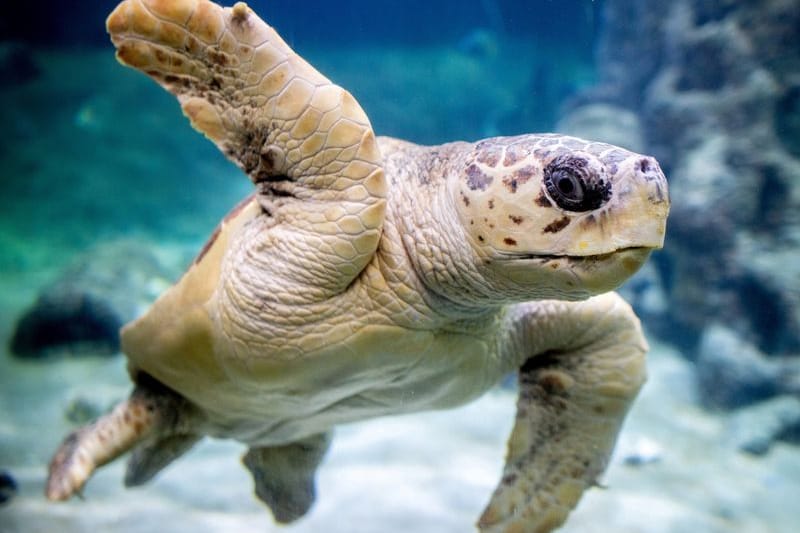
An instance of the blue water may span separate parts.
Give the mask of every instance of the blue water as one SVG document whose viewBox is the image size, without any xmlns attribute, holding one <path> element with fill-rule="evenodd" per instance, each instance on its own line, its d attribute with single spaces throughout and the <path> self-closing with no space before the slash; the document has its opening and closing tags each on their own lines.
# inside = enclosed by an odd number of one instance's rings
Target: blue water
<svg viewBox="0 0 800 533">
<path fill-rule="evenodd" d="M 635 475 L 621 458 L 610 470 L 623 496 L 607 491 L 578 516 L 576 530 L 587 531 L 594 512 L 613 522 L 616 531 L 794 531 L 791 510 L 780 498 L 800 494 L 800 416 L 791 404 L 800 394 L 800 224 L 797 220 L 800 140 L 800 35 L 790 1 L 721 2 L 680 0 L 686 11 L 634 0 L 471 0 L 302 1 L 254 0 L 247 3 L 322 73 L 352 92 L 369 115 L 375 132 L 426 144 L 555 130 L 581 105 L 600 102 L 632 114 L 643 131 L 643 150 L 658 157 L 678 194 L 666 248 L 622 292 L 635 305 L 655 345 L 653 386 L 623 443 L 648 457 Z M 210 143 L 191 129 L 173 98 L 140 74 L 116 64 L 103 24 L 115 0 L 89 2 L 4 3 L 0 17 L 0 283 L 0 473 L 16 476 L 15 487 L 0 486 L 0 533 L 64 527 L 75 532 L 105 524 L 125 498 L 118 471 L 98 481 L 93 506 L 96 522 L 74 502 L 65 507 L 47 505 L 40 494 L 47 460 L 61 436 L 74 425 L 63 416 L 69 402 L 85 396 L 100 411 L 125 393 L 128 387 L 123 358 L 50 356 L 32 361 L 14 356 L 8 346 L 20 319 L 42 291 L 79 258 L 120 239 L 143 244 L 163 266 L 163 275 L 135 297 L 146 300 L 176 278 L 224 214 L 251 190 L 249 182 Z M 474 517 L 489 487 L 479 475 L 499 465 L 477 462 L 475 497 L 463 464 L 451 469 L 458 482 L 436 484 L 437 460 L 446 452 L 421 437 L 430 454 L 404 463 L 393 432 L 425 431 L 446 422 L 434 417 L 418 427 L 399 422 L 348 430 L 328 472 L 357 480 L 361 468 L 378 476 L 384 461 L 396 480 L 406 467 L 425 493 L 444 497 L 414 521 L 411 503 L 397 508 L 378 498 L 373 515 L 393 517 L 384 530 L 458 531 Z M 193 526 L 219 532 L 243 526 L 237 520 L 271 522 L 262 508 L 239 500 L 250 497 L 247 478 L 221 478 L 223 488 L 242 483 L 241 491 L 213 497 L 185 488 L 193 479 L 184 469 L 150 492 L 140 492 L 133 509 L 157 508 L 160 517 L 180 516 Z M 759 454 L 739 452 L 735 443 L 736 417 L 776 400 L 785 404 L 757 419 L 768 425 L 778 412 L 786 424 Z M 488 413 L 510 414 L 489 399 L 441 433 L 476 455 L 505 441 L 474 424 Z M 642 64 L 620 63 L 636 80 L 614 92 L 591 91 L 615 73 L 608 64 L 645 49 Z M 601 49 L 610 5 L 630 23 L 616 52 Z M 235 470 L 237 451 L 221 447 L 191 457 L 216 475 L 229 475 L 217 458 L 226 456 Z M 725 28 L 751 20 L 758 29 L 747 46 L 730 46 Z M 676 64 L 676 99 L 651 105 Z M 317 529 L 337 513 L 324 505 L 304 532 Z M 342 489 L 332 501 L 357 508 L 359 493 Z M 361 461 L 362 443 L 375 435 L 383 448 Z M 663 519 L 664 528 L 638 520 L 637 505 Z M 680 491 L 693 483 L 710 495 L 708 502 Z M 348 531 L 374 531 L 377 526 L 360 512 L 348 515 L 367 524 Z M 754 71 L 757 90 L 736 92 Z M 125 531 L 137 531 L 134 510 L 123 521 Z M 659 466 L 646 466 L 655 441 Z M 166 523 L 167 531 L 182 531 L 181 520 Z M 776 14 L 764 22 L 747 11 Z M 703 28 L 683 36 L 679 27 Z M 672 107 L 697 107 L 682 115 Z M 734 486 L 733 475 L 748 478 Z"/>
</svg>

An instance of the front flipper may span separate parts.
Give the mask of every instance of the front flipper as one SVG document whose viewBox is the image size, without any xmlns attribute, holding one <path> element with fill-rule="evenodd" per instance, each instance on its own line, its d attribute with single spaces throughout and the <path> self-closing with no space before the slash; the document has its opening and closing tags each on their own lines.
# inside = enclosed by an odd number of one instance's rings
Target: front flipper
<svg viewBox="0 0 800 533">
<path fill-rule="evenodd" d="M 321 297 L 343 290 L 366 265 L 377 247 L 384 218 L 386 189 L 382 158 L 367 116 L 349 93 L 323 76 L 294 52 L 276 32 L 241 2 L 227 9 L 207 0 L 125 0 L 108 16 L 107 27 L 121 62 L 145 73 L 177 97 L 191 124 L 215 143 L 222 152 L 246 173 L 258 188 L 258 200 L 264 210 L 257 238 L 248 243 L 254 255 L 261 255 L 259 248 L 280 249 L 262 268 L 302 285 L 305 296 L 317 288 Z"/>
<path fill-rule="evenodd" d="M 586 489 L 596 485 L 607 464 L 626 413 L 645 379 L 645 355 L 647 348 L 638 320 L 628 305 L 617 294 L 611 293 L 582 302 L 543 302 L 519 305 L 512 312 L 512 328 L 505 355 L 523 363 L 519 372 L 519 394 L 516 422 L 509 440 L 507 458 L 502 479 L 478 523 L 481 532 L 539 533 L 551 531 L 561 525 Z"/>
<path fill-rule="evenodd" d="M 282 446 L 254 448 L 249 449 L 243 458 L 243 462 L 253 475 L 256 494 L 272 511 L 276 521 L 280 523 L 290 523 L 305 515 L 315 501 L 315 476 L 316 470 L 329 446 L 330 442 L 330 435 L 323 434 L 310 437 L 301 441 Z"/>
</svg>

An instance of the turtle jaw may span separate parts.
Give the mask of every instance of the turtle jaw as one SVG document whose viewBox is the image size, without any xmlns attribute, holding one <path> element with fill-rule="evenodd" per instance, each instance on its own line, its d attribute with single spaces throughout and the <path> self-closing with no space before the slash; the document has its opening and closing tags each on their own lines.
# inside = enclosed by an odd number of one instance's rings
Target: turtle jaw
<svg viewBox="0 0 800 533">
<path fill-rule="evenodd" d="M 495 261 L 491 261 L 490 266 L 496 273 L 519 288 L 520 299 L 548 299 L 579 300 L 616 289 L 640 269 L 649 257 L 655 247 L 638 246 L 622 248 L 608 253 L 582 256 L 570 255 L 524 254 L 499 254 Z"/>
</svg>

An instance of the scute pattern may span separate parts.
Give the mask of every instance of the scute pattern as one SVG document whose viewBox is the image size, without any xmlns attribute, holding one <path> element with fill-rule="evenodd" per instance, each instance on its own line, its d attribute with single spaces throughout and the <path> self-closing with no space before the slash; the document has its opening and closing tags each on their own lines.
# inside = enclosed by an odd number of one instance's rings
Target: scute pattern
<svg viewBox="0 0 800 533">
<path fill-rule="evenodd" d="M 342 291 L 364 267 L 377 247 L 384 216 L 386 188 L 380 155 L 368 119 L 351 95 L 325 78 L 292 51 L 278 35 L 240 2 L 232 8 L 222 8 L 206 0 L 126 0 L 110 15 L 107 25 L 121 62 L 143 71 L 176 96 L 194 127 L 204 133 L 259 186 L 259 201 L 270 220 L 261 222 L 265 244 L 286 249 L 286 257 L 304 258 L 322 251 L 309 277 L 331 280 L 324 293 Z M 319 235 L 321 240 L 312 247 L 301 244 L 298 233 Z M 292 270 L 307 270 L 291 260 L 281 275 Z M 273 228 L 290 219 L 293 227 L 290 231 Z M 331 203 L 341 212 L 331 212 Z"/>
</svg>

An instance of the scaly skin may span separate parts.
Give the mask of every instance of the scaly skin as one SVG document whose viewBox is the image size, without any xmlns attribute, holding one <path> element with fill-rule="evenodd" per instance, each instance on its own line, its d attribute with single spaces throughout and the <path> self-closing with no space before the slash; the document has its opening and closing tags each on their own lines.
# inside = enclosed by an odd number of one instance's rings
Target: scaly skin
<svg viewBox="0 0 800 533">
<path fill-rule="evenodd" d="M 460 405 L 481 395 L 509 371 L 519 370 L 520 390 L 517 415 L 502 479 L 477 525 L 482 531 L 543 532 L 557 527 L 604 469 L 626 412 L 643 381 L 646 346 L 636 315 L 612 290 L 638 269 L 653 249 L 662 246 L 669 203 L 665 180 L 655 160 L 605 144 L 556 135 L 533 135 L 424 147 L 391 138 L 375 138 L 364 113 L 350 95 L 310 67 L 242 3 L 224 9 L 206 0 L 125 0 L 110 16 L 107 23 L 121 62 L 141 70 L 177 96 L 190 121 L 251 177 L 257 191 L 227 215 L 182 280 L 160 297 L 147 314 L 123 328 L 122 343 L 136 387 L 130 401 L 67 439 L 51 465 L 48 497 L 61 500 L 80 490 L 95 468 L 136 445 L 125 483 L 142 484 L 204 435 L 238 439 L 251 447 L 243 461 L 254 477 L 256 493 L 283 523 L 305 515 L 314 499 L 314 473 L 327 447 L 329 430 L 337 424 L 378 416 Z M 132 416 L 143 398 L 152 407 L 147 422 L 134 427 Z"/>
</svg>

